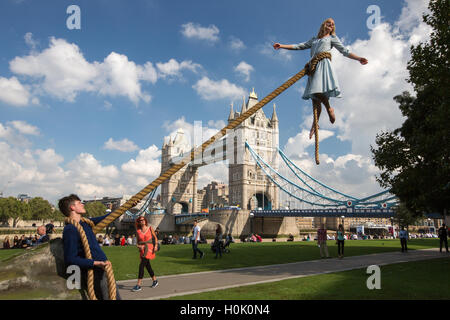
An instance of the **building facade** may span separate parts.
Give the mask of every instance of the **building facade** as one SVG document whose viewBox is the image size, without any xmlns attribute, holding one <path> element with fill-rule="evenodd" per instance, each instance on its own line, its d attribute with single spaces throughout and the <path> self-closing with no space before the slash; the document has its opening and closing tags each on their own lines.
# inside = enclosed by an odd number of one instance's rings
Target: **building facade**
<svg viewBox="0 0 450 320">
<path fill-rule="evenodd" d="M 250 210 L 259 208 L 268 209 L 275 209 L 279 207 L 279 191 L 276 186 L 257 165 L 250 153 L 245 147 L 245 141 L 267 162 L 276 170 L 278 169 L 277 158 L 277 150 L 279 143 L 279 122 L 277 117 L 275 104 L 273 107 L 273 112 L 271 118 L 267 118 L 263 110 L 259 110 L 253 115 L 240 124 L 235 130 L 233 138 L 234 140 L 234 156 L 229 163 L 229 204 L 235 206 Z M 228 121 L 230 122 L 238 117 L 259 102 L 256 94 L 253 89 L 247 101 L 243 101 L 240 112 L 235 112 L 232 105 Z"/>
</svg>

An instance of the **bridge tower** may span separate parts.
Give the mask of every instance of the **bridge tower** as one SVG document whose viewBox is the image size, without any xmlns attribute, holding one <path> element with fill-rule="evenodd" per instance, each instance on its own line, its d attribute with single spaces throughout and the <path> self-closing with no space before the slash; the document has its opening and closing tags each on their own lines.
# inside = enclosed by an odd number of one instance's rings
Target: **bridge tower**
<svg viewBox="0 0 450 320">
<path fill-rule="evenodd" d="M 273 209 L 279 209 L 279 190 L 256 164 L 249 152 L 245 147 L 245 141 L 266 161 L 275 169 L 278 170 L 277 155 L 277 150 L 279 143 L 279 123 L 274 103 L 271 119 L 267 118 L 262 108 L 254 115 L 246 120 L 235 129 L 234 140 L 235 157 L 229 164 L 229 205 L 238 205 L 243 209 L 254 209 L 258 208 Z M 232 106 L 228 120 L 230 122 L 244 112 L 259 102 L 256 94 L 253 89 L 246 102 L 244 97 L 240 113 L 234 111 Z M 243 152 L 242 156 L 237 155 L 236 152 Z"/>
<path fill-rule="evenodd" d="M 188 213 L 193 213 L 198 211 L 199 209 L 196 204 L 198 169 L 196 166 L 192 166 L 188 164 L 163 183 L 161 186 L 161 201 L 163 208 L 166 208 L 166 212 L 171 214 Z M 190 151 L 191 147 L 188 139 L 180 127 L 177 132 L 174 139 L 170 136 L 168 142 L 164 141 L 162 148 L 161 167 L 162 172 L 163 172 L 171 167 L 173 158 L 184 154 Z"/>
</svg>

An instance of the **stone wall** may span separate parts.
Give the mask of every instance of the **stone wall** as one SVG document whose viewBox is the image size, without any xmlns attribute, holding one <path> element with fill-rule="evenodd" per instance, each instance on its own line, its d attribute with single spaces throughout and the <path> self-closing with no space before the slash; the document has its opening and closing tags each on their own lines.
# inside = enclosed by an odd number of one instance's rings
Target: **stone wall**
<svg viewBox="0 0 450 320">
<path fill-rule="evenodd" d="M 61 237 L 44 244 L 31 249 L 26 249 L 25 253 L 0 262 L 0 300 L 5 300 L 56 299 L 60 300 L 82 299 L 84 297 L 80 290 L 68 290 L 66 280 L 67 276 L 65 272 L 63 253 L 63 247 Z"/>
</svg>

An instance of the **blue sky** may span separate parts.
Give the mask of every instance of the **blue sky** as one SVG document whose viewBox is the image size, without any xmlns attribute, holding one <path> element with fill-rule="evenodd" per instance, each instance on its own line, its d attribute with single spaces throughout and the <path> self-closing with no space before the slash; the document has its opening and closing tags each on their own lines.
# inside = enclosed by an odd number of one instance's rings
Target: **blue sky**
<svg viewBox="0 0 450 320">
<path fill-rule="evenodd" d="M 294 159 L 325 179 L 328 184 L 354 190 L 377 191 L 369 149 L 376 132 L 397 127 L 401 124 L 401 116 L 392 100 L 392 96 L 409 87 L 405 80 L 409 44 L 426 38 L 427 30 L 420 22 L 417 10 L 426 7 L 426 1 L 371 1 L 359 0 L 337 1 L 149 1 L 99 0 L 89 1 L 5 0 L 0 3 L 0 42 L 2 46 L 0 57 L 0 129 L 0 144 L 4 166 L 0 170 L 0 190 L 9 195 L 24 193 L 53 200 L 68 192 L 77 192 L 86 197 L 133 194 L 157 176 L 159 151 L 165 137 L 176 131 L 176 124 L 188 129 L 196 120 L 212 131 L 220 128 L 226 121 L 231 103 L 240 110 L 243 92 L 247 95 L 254 88 L 260 99 L 302 68 L 309 57 L 309 51 L 275 51 L 270 47 L 274 42 L 295 43 L 306 41 L 316 34 L 322 21 L 329 17 L 334 17 L 337 34 L 350 50 L 370 60 L 367 67 L 343 57 L 334 49 L 333 56 L 344 96 L 335 103 L 337 121 L 334 127 L 325 122 L 321 123 L 324 132 L 321 150 L 325 157 L 319 169 L 311 165 L 313 150 L 305 136 L 310 120 L 311 107 L 309 102 L 300 99 L 305 80 L 300 81 L 275 100 L 280 122 L 280 146 L 286 149 Z M 81 30 L 69 30 L 66 25 L 68 6 L 77 4 L 81 10 Z M 369 5 L 378 5 L 381 13 L 381 23 L 373 31 L 367 27 Z M 224 175 L 223 166 L 203 175 L 203 183 L 211 178 L 219 179 Z M 328 174 L 338 166 L 346 183 Z M 364 172 L 363 182 L 356 182 L 354 166 Z M 385 106 L 377 111 L 371 106 L 370 114 L 359 107 L 372 104 Z M 369 77 L 377 77 L 386 87 L 370 83 Z M 394 70 L 389 71 L 384 63 L 393 59 Z M 263 109 L 269 117 L 273 109 L 271 104 Z M 364 118 L 375 118 L 370 124 Z M 355 132 L 358 128 L 368 134 Z"/>
</svg>

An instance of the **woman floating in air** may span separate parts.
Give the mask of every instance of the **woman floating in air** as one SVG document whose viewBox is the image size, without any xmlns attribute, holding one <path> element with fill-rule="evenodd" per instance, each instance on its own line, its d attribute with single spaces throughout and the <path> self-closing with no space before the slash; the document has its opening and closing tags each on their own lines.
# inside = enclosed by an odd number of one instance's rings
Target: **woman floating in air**
<svg viewBox="0 0 450 320">
<path fill-rule="evenodd" d="M 306 100 L 312 99 L 313 108 L 317 108 L 318 112 L 318 117 L 320 117 L 321 107 L 321 103 L 325 106 L 331 123 L 335 123 L 335 118 L 334 109 L 329 105 L 329 97 L 339 97 L 341 93 L 337 77 L 329 59 L 323 59 L 318 62 L 315 73 L 309 78 L 302 98 Z M 274 49 L 302 50 L 311 48 L 311 58 L 321 52 L 330 51 L 334 47 L 345 56 L 358 61 L 363 65 L 367 64 L 368 60 L 352 53 L 344 47 L 335 33 L 335 27 L 334 20 L 330 18 L 322 22 L 318 35 L 306 42 L 297 44 L 287 45 L 276 43 L 273 45 Z M 311 129 L 309 138 L 311 139 L 314 133 L 314 123 Z"/>
</svg>

